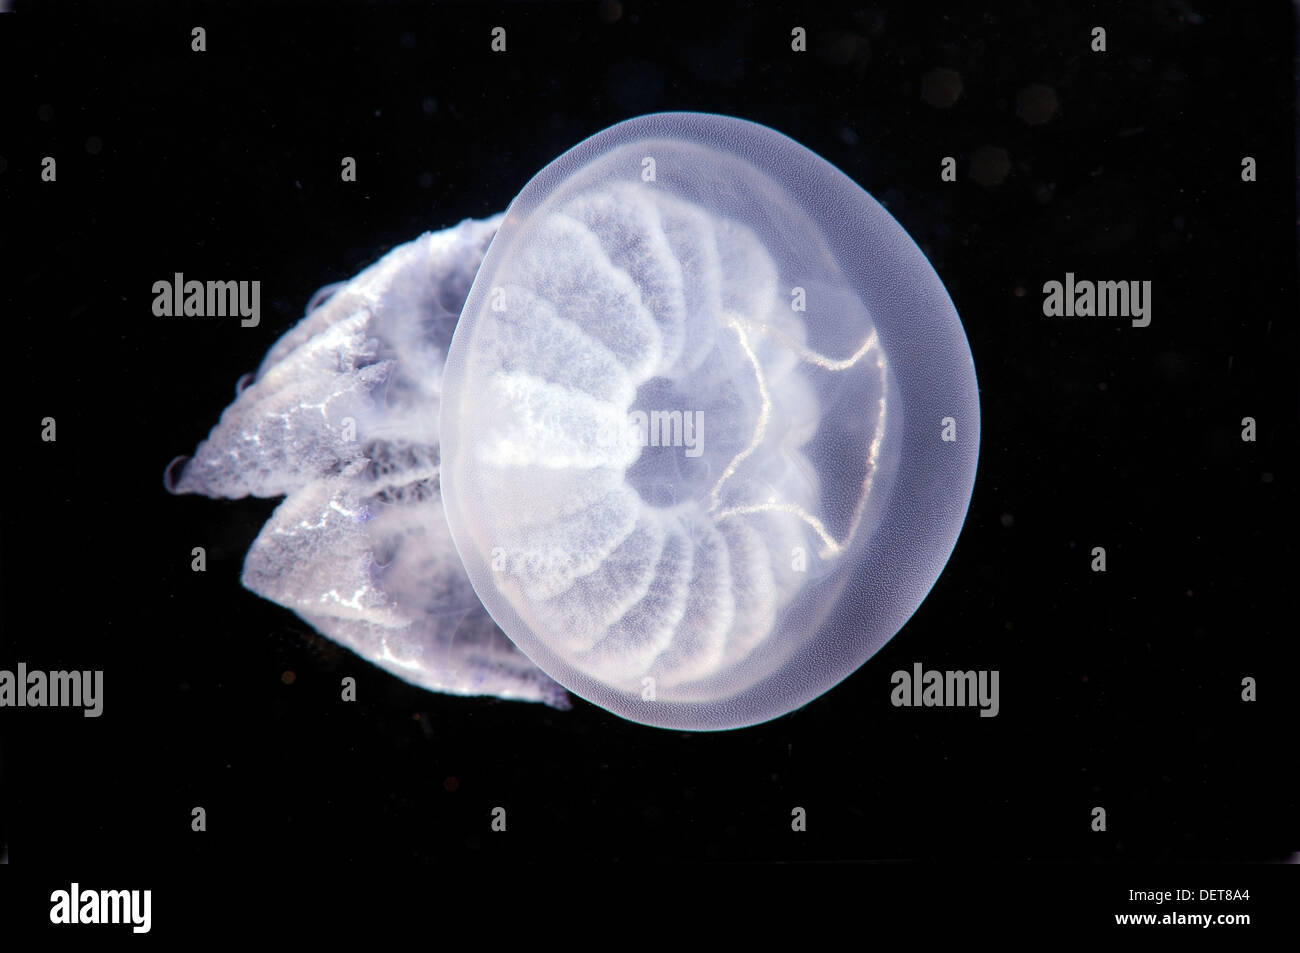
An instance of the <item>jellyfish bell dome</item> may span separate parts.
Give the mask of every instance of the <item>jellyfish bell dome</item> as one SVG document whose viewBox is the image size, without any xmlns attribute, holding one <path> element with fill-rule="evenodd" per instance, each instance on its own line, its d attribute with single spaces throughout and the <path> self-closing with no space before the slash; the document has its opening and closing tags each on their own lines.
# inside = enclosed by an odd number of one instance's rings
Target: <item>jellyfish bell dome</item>
<svg viewBox="0 0 1300 953">
<path fill-rule="evenodd" d="M 800 707 L 847 677 L 899 630 L 924 599 L 953 551 L 971 495 L 980 440 L 974 365 L 961 323 L 939 277 L 904 229 L 856 183 L 808 149 L 765 126 L 716 114 L 662 113 L 622 122 L 580 143 L 538 173 L 511 204 L 471 286 L 448 350 L 440 388 L 440 490 L 449 531 L 475 592 L 496 623 L 539 668 L 570 691 L 633 722 L 690 730 L 728 729 L 763 722 Z"/>
</svg>

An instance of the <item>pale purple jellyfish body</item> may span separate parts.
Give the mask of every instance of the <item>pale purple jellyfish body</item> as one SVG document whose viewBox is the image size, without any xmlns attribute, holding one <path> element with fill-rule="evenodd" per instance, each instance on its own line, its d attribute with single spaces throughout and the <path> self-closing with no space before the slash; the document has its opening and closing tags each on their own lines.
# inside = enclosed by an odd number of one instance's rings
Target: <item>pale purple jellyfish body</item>
<svg viewBox="0 0 1300 953">
<path fill-rule="evenodd" d="M 765 722 L 807 703 L 849 675 L 896 633 L 928 593 L 953 549 L 969 504 L 979 443 L 978 400 L 972 359 L 960 321 L 937 275 L 904 230 L 860 187 L 812 152 L 764 126 L 720 116 L 672 112 L 623 122 L 583 142 L 536 175 L 502 217 L 423 236 L 364 271 L 283 337 L 176 482 L 177 491 L 223 496 L 288 494 L 245 561 L 245 586 L 295 611 L 323 633 L 411 682 L 436 690 L 564 703 L 564 688 L 633 721 L 697 731 Z"/>
</svg>

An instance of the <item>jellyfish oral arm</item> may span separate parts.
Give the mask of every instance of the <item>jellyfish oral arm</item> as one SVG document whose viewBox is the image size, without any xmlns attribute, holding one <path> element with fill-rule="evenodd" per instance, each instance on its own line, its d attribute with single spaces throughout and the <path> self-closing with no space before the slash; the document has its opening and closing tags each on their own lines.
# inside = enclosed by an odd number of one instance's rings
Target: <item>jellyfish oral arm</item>
<svg viewBox="0 0 1300 953">
<path fill-rule="evenodd" d="M 243 388 L 184 469 L 169 468 L 169 490 L 212 497 L 285 496 L 246 555 L 241 582 L 251 591 L 297 613 L 317 631 L 404 680 L 435 691 L 570 705 L 565 691 L 535 666 L 503 635 L 476 598 L 446 528 L 440 497 L 437 421 L 443 358 L 463 301 L 486 248 L 500 224 L 500 216 L 425 235 L 396 249 L 354 278 L 314 295 L 307 315 L 272 347 L 253 381 Z"/>
</svg>

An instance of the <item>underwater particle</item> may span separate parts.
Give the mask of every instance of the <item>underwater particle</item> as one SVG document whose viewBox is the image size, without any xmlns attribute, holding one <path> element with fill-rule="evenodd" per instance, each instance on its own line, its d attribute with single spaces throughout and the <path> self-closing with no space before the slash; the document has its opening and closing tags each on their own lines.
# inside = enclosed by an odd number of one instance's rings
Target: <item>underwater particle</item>
<svg viewBox="0 0 1300 953">
<path fill-rule="evenodd" d="M 1056 114 L 1058 107 L 1056 92 L 1052 87 L 1040 84 L 1032 84 L 1022 89 L 1017 95 L 1017 114 L 1022 120 L 1031 125 L 1039 125 L 1050 121 Z"/>
<path fill-rule="evenodd" d="M 960 75 L 956 70 L 945 68 L 934 68 L 923 75 L 921 83 L 921 96 L 924 102 L 935 108 L 946 109 L 954 105 L 962 93 L 963 83 Z"/>
<path fill-rule="evenodd" d="M 978 148 L 971 157 L 970 164 L 971 177 L 984 187 L 994 187 L 1003 183 L 1010 171 L 1011 165 L 1009 154 L 1006 149 L 996 146 L 986 145 Z"/>
</svg>

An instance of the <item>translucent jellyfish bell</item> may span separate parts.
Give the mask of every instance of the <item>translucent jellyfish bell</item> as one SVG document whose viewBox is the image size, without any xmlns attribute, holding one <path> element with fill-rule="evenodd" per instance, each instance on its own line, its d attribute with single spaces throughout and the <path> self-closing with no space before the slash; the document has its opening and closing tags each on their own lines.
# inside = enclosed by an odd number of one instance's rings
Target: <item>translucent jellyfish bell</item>
<svg viewBox="0 0 1300 953">
<path fill-rule="evenodd" d="M 474 279 L 449 348 L 440 386 L 441 493 L 450 534 L 476 593 L 496 623 L 541 670 L 571 691 L 623 717 L 652 725 L 698 730 L 740 727 L 777 717 L 815 698 L 849 675 L 899 630 L 929 592 L 954 547 L 970 501 L 980 438 L 974 366 L 961 323 L 935 271 L 899 224 L 858 185 L 811 151 L 765 126 L 717 115 L 666 112 L 617 124 L 578 145 L 541 171 L 512 203 Z"/>
</svg>

